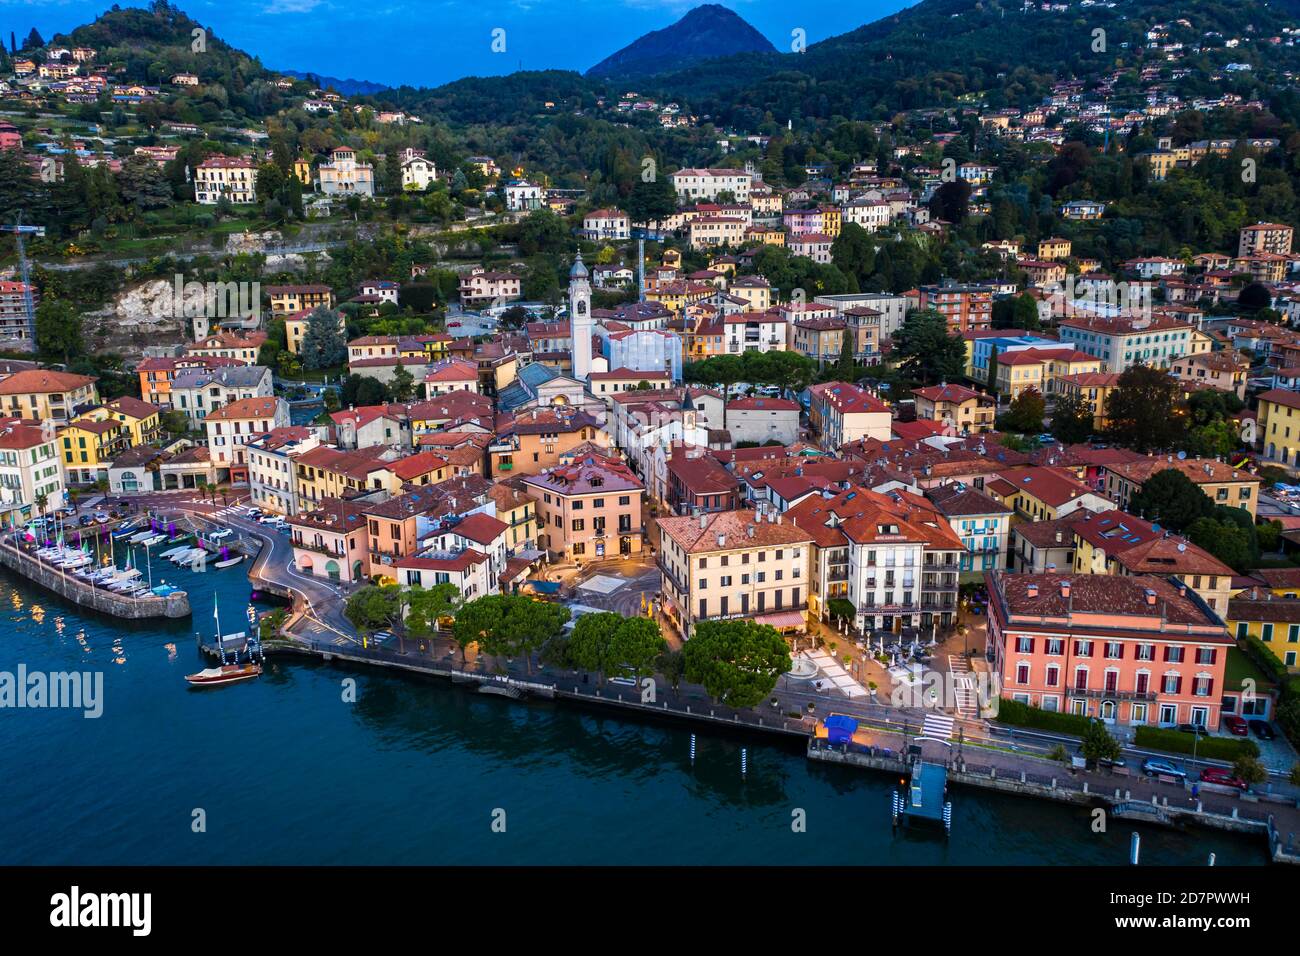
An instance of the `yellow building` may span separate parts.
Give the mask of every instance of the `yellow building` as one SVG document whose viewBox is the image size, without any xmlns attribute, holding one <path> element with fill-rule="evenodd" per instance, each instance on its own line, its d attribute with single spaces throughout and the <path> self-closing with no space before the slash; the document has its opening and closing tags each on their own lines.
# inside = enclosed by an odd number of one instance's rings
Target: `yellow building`
<svg viewBox="0 0 1300 956">
<path fill-rule="evenodd" d="M 536 540 L 538 532 L 536 503 L 534 499 L 521 491 L 498 481 L 488 491 L 488 495 L 495 502 L 497 519 L 510 526 L 507 536 L 507 547 L 514 551 L 530 547 Z"/>
<path fill-rule="evenodd" d="M 304 186 L 310 186 L 312 182 L 312 169 L 310 160 L 304 156 L 294 161 L 293 166 L 293 174 Z"/>
<path fill-rule="evenodd" d="M 1238 640 L 1254 638 L 1293 674 L 1300 672 L 1300 601 L 1275 597 L 1269 590 L 1249 589 L 1230 601 L 1226 616 L 1229 633 Z"/>
<path fill-rule="evenodd" d="M 1098 432 L 1103 431 L 1109 424 L 1106 408 L 1111 395 L 1118 386 L 1120 373 L 1089 372 L 1062 376 L 1055 381 L 1055 390 L 1058 398 L 1071 397 L 1077 398 L 1092 412 L 1094 430 Z"/>
<path fill-rule="evenodd" d="M 98 403 L 98 395 L 94 378 L 75 374 L 44 369 L 32 369 L 18 372 L 0 380 L 0 413 L 4 415 L 65 423 L 77 416 L 78 410 Z"/>
<path fill-rule="evenodd" d="M 1300 393 L 1282 389 L 1271 389 L 1260 394 L 1257 417 L 1258 436 L 1263 457 L 1290 467 L 1296 467 L 1300 462 Z"/>
<path fill-rule="evenodd" d="M 772 226 L 752 226 L 745 232 L 745 238 L 750 241 L 757 242 L 764 245 L 786 246 L 786 234 L 783 228 Z"/>
<path fill-rule="evenodd" d="M 1148 457 L 1137 461 L 1106 465 L 1103 469 L 1104 492 L 1124 510 L 1129 510 L 1130 503 L 1145 482 L 1159 472 L 1172 469 L 1180 471 L 1196 484 L 1216 504 L 1245 509 L 1254 519 L 1261 482 L 1257 477 L 1216 460 L 1191 458 L 1180 460 L 1172 455 Z"/>
<path fill-rule="evenodd" d="M 124 396 L 105 403 L 100 409 L 96 409 L 85 416 L 98 420 L 115 420 L 121 423 L 126 431 L 129 445 L 136 446 L 148 444 L 158 439 L 162 431 L 160 422 L 161 408 L 130 396 Z"/>
<path fill-rule="evenodd" d="M 308 311 L 323 306 L 331 309 L 335 303 L 331 288 L 324 285 L 295 285 L 293 286 L 268 286 L 266 290 L 269 297 L 273 316 L 286 315 Z"/>
<path fill-rule="evenodd" d="M 1037 259 L 1045 261 L 1053 261 L 1069 259 L 1073 245 L 1070 240 L 1057 237 L 1040 240 L 1037 247 Z"/>
<path fill-rule="evenodd" d="M 737 298 L 745 300 L 747 304 L 747 311 L 767 311 L 772 305 L 771 287 L 767 279 L 761 276 L 742 276 L 731 281 L 727 289 L 728 294 Z"/>
<path fill-rule="evenodd" d="M 62 453 L 66 483 L 71 484 L 91 485 L 100 478 L 106 478 L 108 464 L 128 447 L 128 433 L 124 423 L 111 419 L 99 421 L 81 417 L 58 431 L 60 449 Z"/>
</svg>

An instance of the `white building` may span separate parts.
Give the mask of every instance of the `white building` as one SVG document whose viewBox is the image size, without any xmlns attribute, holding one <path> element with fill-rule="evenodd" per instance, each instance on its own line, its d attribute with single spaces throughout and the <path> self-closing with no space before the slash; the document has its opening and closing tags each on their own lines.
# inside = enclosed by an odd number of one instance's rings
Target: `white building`
<svg viewBox="0 0 1300 956">
<path fill-rule="evenodd" d="M 16 524 L 41 512 L 40 499 L 44 495 L 43 510 L 47 512 L 66 506 L 64 478 L 54 433 L 36 421 L 8 418 L 0 420 L 0 516 L 8 525 L 11 517 Z"/>
<path fill-rule="evenodd" d="M 224 196 L 229 202 L 236 204 L 249 204 L 257 202 L 256 181 L 257 164 L 250 157 L 234 157 L 213 155 L 206 158 L 197 168 L 194 179 L 195 201 L 201 204 L 214 205 Z"/>
<path fill-rule="evenodd" d="M 423 156 L 413 156 L 402 161 L 401 166 L 402 185 L 404 190 L 423 191 L 438 178 L 435 164 Z"/>
<path fill-rule="evenodd" d="M 593 319 L 591 313 L 591 287 L 588 278 L 588 271 L 579 252 L 571 269 L 568 296 L 570 321 L 573 339 L 572 358 L 573 378 L 585 383 L 592 369 L 592 349 Z"/>
<path fill-rule="evenodd" d="M 722 194 L 729 192 L 737 203 L 748 203 L 752 181 L 751 175 L 743 170 L 722 168 L 684 168 L 672 174 L 671 180 L 680 202 L 714 201 Z"/>
<path fill-rule="evenodd" d="M 514 212 L 526 212 L 535 210 L 540 208 L 542 204 L 542 188 L 538 185 L 522 180 L 517 180 L 507 184 L 504 189 L 507 210 Z"/>
<path fill-rule="evenodd" d="M 338 147 L 331 152 L 331 162 L 320 165 L 317 170 L 319 184 L 321 192 L 326 195 L 357 195 L 374 196 L 374 170 L 372 165 L 357 161 L 355 150 L 347 147 Z"/>
<path fill-rule="evenodd" d="M 616 209 L 604 208 L 588 212 L 583 219 L 583 236 L 594 241 L 607 240 L 611 241 L 626 240 L 630 238 L 630 219 L 626 214 Z"/>
<path fill-rule="evenodd" d="M 245 445 L 248 461 L 251 504 L 267 512 L 285 515 L 298 514 L 297 486 L 294 457 L 319 446 L 321 442 L 316 430 L 303 426 L 286 426 L 252 437 Z"/>
</svg>

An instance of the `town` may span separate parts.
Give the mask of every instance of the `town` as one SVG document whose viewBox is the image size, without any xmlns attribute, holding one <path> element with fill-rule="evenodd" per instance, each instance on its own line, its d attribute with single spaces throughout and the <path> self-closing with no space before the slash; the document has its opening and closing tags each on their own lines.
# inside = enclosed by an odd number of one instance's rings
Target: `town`
<svg viewBox="0 0 1300 956">
<path fill-rule="evenodd" d="M 129 618 L 169 593 L 133 580 L 106 605 L 80 600 L 106 580 L 49 545 L 120 524 L 153 547 L 164 523 L 185 520 L 249 581 L 286 605 L 255 620 L 246 666 L 200 623 L 200 649 L 239 680 L 262 673 L 253 651 L 393 666 L 470 681 L 507 697 L 556 696 L 806 737 L 809 758 L 890 770 L 938 762 L 955 781 L 1074 803 L 1105 794 L 1116 814 L 1265 835 L 1272 860 L 1300 862 L 1300 273 L 1300 113 L 1294 99 L 1300 19 L 1275 10 L 1234 35 L 1203 14 L 1110 27 L 1124 60 L 1048 78 L 1027 67 L 929 103 L 921 86 L 885 118 L 721 105 L 712 92 L 693 99 L 648 76 L 586 75 L 578 87 L 539 77 L 489 121 L 473 91 L 434 102 L 421 90 L 346 92 L 322 78 L 268 71 L 162 0 L 45 40 L 37 30 L 0 48 L 0 508 L 5 571 L 45 584 L 75 571 L 83 584 L 53 584 L 64 598 Z M 1113 14 L 1116 4 L 1085 1 L 1009 8 L 1007 22 Z"/>
</svg>

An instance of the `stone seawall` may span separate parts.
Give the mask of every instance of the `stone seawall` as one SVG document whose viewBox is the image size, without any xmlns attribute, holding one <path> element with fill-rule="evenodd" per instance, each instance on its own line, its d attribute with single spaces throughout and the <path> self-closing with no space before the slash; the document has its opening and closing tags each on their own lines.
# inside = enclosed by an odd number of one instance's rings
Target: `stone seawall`
<svg viewBox="0 0 1300 956">
<path fill-rule="evenodd" d="M 190 616 L 191 610 L 187 594 L 181 590 L 164 597 L 133 598 L 113 593 L 84 582 L 69 574 L 62 574 L 56 569 L 4 543 L 0 548 L 0 563 L 28 579 L 72 602 L 112 616 L 129 619 L 142 619 L 156 617 L 181 618 Z"/>
</svg>

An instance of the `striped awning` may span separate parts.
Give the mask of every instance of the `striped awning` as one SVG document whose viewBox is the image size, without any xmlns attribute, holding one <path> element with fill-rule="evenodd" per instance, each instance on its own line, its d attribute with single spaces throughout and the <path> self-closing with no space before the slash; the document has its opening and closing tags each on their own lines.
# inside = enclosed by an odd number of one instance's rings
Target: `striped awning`
<svg viewBox="0 0 1300 956">
<path fill-rule="evenodd" d="M 767 614 L 754 617 L 753 621 L 757 624 L 771 626 L 779 630 L 798 629 L 803 629 L 806 625 L 804 614 L 798 611 L 787 611 Z"/>
</svg>

